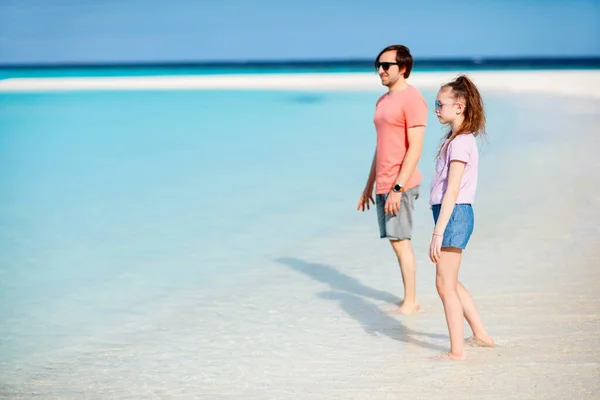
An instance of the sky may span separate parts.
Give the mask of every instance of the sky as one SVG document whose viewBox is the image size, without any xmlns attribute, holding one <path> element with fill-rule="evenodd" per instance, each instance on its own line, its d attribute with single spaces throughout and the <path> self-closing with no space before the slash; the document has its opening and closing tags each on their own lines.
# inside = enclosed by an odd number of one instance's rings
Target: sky
<svg viewBox="0 0 600 400">
<path fill-rule="evenodd" d="M 451 1 L 413 0 L 195 0 L 0 0 L 0 64 L 234 61 L 372 58 L 385 46 L 396 43 L 408 45 L 415 58 L 534 57 L 600 56 L 600 0 L 455 0 Z"/>
</svg>

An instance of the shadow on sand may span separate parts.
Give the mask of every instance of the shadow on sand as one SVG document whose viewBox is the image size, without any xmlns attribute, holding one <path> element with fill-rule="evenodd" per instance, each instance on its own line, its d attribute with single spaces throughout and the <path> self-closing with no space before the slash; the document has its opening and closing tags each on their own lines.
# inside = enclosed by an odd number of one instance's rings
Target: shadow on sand
<svg viewBox="0 0 600 400">
<path fill-rule="evenodd" d="M 296 271 L 302 273 L 315 280 L 328 285 L 332 290 L 346 292 L 384 302 L 395 303 L 400 303 L 401 299 L 387 292 L 374 289 L 363 284 L 357 279 L 342 273 L 336 269 L 330 266 L 316 263 L 312 263 L 302 260 L 294 258 L 278 258 L 274 260 Z"/>
<path fill-rule="evenodd" d="M 333 290 L 317 293 L 319 298 L 338 302 L 339 306 L 349 316 L 359 323 L 366 333 L 373 335 L 380 335 L 428 349 L 445 352 L 447 348 L 417 339 L 415 336 L 422 336 L 434 339 L 448 339 L 448 335 L 441 335 L 418 332 L 410 329 L 394 318 L 384 313 L 372 303 L 362 298 L 365 297 L 386 302 L 398 303 L 400 299 L 389 293 L 377 290 L 364 285 L 357 279 L 344 274 L 333 267 L 321 264 L 307 262 L 303 260 L 292 258 L 277 258 L 276 261 L 306 275 L 315 280 L 328 285 Z"/>
</svg>

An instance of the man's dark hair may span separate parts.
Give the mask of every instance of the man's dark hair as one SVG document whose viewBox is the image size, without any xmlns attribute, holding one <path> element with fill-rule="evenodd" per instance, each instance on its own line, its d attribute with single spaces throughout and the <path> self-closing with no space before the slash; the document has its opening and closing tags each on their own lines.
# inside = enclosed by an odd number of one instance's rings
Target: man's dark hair
<svg viewBox="0 0 600 400">
<path fill-rule="evenodd" d="M 382 50 L 376 58 L 376 63 L 383 53 L 394 50 L 396 51 L 396 61 L 398 64 L 399 69 L 405 68 L 404 77 L 405 79 L 409 77 L 413 66 L 413 58 L 408 47 L 401 45 L 390 45 Z"/>
</svg>

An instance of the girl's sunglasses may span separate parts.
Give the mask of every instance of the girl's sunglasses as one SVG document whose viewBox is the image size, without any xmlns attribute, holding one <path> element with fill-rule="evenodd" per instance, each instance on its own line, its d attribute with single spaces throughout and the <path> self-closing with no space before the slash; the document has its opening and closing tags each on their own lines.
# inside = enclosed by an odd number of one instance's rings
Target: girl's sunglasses
<svg viewBox="0 0 600 400">
<path fill-rule="evenodd" d="M 452 103 L 441 103 L 440 101 L 436 100 L 434 104 L 435 106 L 435 110 L 438 110 L 442 108 L 443 106 L 448 105 L 455 105 L 459 104 L 464 106 L 464 104 L 456 102 Z"/>
<path fill-rule="evenodd" d="M 376 71 L 379 71 L 380 66 L 384 71 L 388 71 L 391 65 L 398 65 L 398 63 L 396 62 L 380 62 L 376 61 L 374 66 Z"/>
</svg>

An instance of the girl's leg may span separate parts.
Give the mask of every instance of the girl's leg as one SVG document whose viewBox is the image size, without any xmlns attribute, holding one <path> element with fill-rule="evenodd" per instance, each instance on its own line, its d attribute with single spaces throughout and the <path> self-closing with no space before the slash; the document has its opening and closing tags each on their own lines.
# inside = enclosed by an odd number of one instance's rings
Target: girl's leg
<svg viewBox="0 0 600 400">
<path fill-rule="evenodd" d="M 464 316 L 472 330 L 473 336 L 469 341 L 470 344 L 484 347 L 493 347 L 494 343 L 493 339 L 488 334 L 485 330 L 482 322 L 471 295 L 459 281 L 457 285 L 457 290 L 461 305 L 463 309 Z"/>
<path fill-rule="evenodd" d="M 443 358 L 461 359 L 465 358 L 464 352 L 463 321 L 463 310 L 458 293 L 458 273 L 462 254 L 462 250 L 454 247 L 446 247 L 441 249 L 441 255 L 436 270 L 436 287 L 443 304 L 450 337 L 450 352 Z"/>
</svg>

